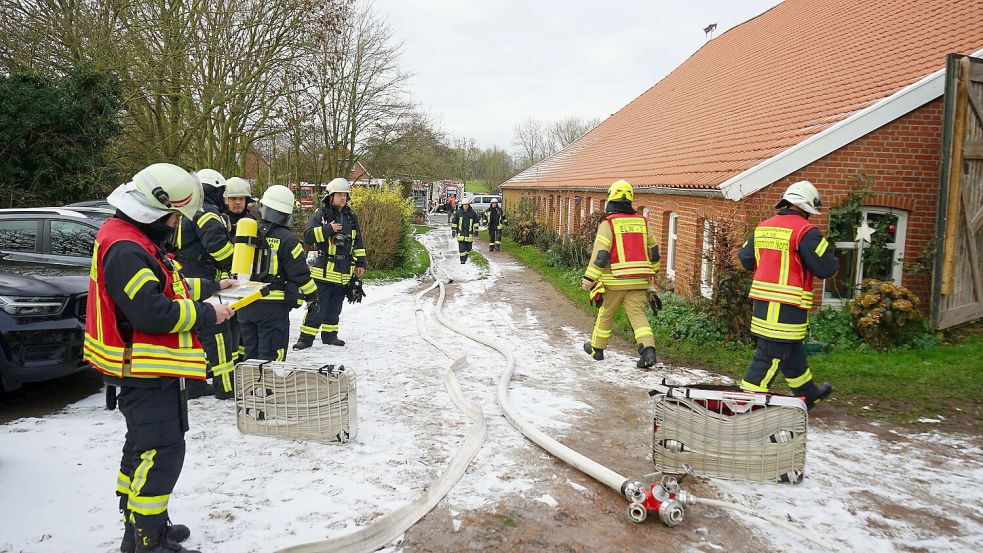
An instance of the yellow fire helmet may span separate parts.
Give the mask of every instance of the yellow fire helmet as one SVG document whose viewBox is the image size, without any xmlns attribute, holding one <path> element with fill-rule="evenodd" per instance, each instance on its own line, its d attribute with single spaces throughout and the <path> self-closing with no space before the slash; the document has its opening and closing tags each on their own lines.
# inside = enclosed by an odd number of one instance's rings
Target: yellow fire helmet
<svg viewBox="0 0 983 553">
<path fill-rule="evenodd" d="M 634 192 L 631 184 L 624 180 L 618 180 L 610 186 L 608 193 L 607 201 L 622 200 L 626 200 L 630 202 L 634 202 Z"/>
</svg>

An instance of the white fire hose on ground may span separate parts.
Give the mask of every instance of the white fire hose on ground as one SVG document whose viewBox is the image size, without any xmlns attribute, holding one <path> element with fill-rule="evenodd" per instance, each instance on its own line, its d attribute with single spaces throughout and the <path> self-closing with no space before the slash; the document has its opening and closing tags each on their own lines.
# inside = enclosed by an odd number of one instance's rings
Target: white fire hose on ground
<svg viewBox="0 0 983 553">
<path fill-rule="evenodd" d="M 383 547 L 395 540 L 424 516 L 441 500 L 461 477 L 486 440 L 487 428 L 481 406 L 465 398 L 455 374 L 468 365 L 466 357 L 456 355 L 431 337 L 426 327 L 425 317 L 420 301 L 423 296 L 439 287 L 439 295 L 436 306 L 438 314 L 445 297 L 444 282 L 433 273 L 435 281 L 431 286 L 417 295 L 415 313 L 418 332 L 423 339 L 453 360 L 445 375 L 444 383 L 452 401 L 473 423 L 467 436 L 451 460 L 444 473 L 415 501 L 378 518 L 369 525 L 353 532 L 335 538 L 283 548 L 276 553 L 342 553 L 371 552 Z"/>
<path fill-rule="evenodd" d="M 454 360 L 445 377 L 445 383 L 452 400 L 474 423 L 468 436 L 453 458 L 444 474 L 417 500 L 377 519 L 368 526 L 336 538 L 281 549 L 276 553 L 315 553 L 372 552 L 392 542 L 430 511 L 460 478 L 486 439 L 487 430 L 481 408 L 464 397 L 454 373 L 468 365 L 465 357 L 458 357 L 435 341 L 427 332 L 420 299 L 435 288 L 440 288 L 435 310 L 436 319 L 449 330 L 496 350 L 506 359 L 506 368 L 497 385 L 497 400 L 507 420 L 524 435 L 549 453 L 626 497 L 630 501 L 629 516 L 638 523 L 645 519 L 646 506 L 663 504 L 668 509 L 659 510 L 660 519 L 671 527 L 682 521 L 685 505 L 699 504 L 734 510 L 758 517 L 798 535 L 831 551 L 839 551 L 836 547 L 786 522 L 737 503 L 699 498 L 680 490 L 674 478 L 664 478 L 662 483 L 648 487 L 638 480 L 631 480 L 556 441 L 516 413 L 508 398 L 508 386 L 515 368 L 515 360 L 510 349 L 501 343 L 484 337 L 443 317 L 442 307 L 445 296 L 444 281 L 438 277 L 435 257 L 432 251 L 430 274 L 436 282 L 416 296 L 416 315 L 418 331 L 425 340 Z"/>
<path fill-rule="evenodd" d="M 442 302 L 438 302 L 434 315 L 439 322 L 452 331 L 498 351 L 506 359 L 506 368 L 498 382 L 497 399 L 504 416 L 517 430 L 549 453 L 626 497 L 631 503 L 629 509 L 638 510 L 646 499 L 651 500 L 652 489 L 660 486 L 655 485 L 648 488 L 639 480 L 631 480 L 562 444 L 544 433 L 518 414 L 508 399 L 508 386 L 515 368 L 515 360 L 510 348 L 499 342 L 483 336 L 444 317 L 442 310 Z M 755 516 L 792 532 L 831 551 L 839 551 L 835 546 L 805 531 L 777 518 L 766 515 L 748 507 L 736 503 L 696 497 L 686 492 L 682 492 L 675 509 L 659 516 L 668 525 L 673 526 L 681 522 L 685 505 L 700 504 L 734 510 Z M 434 255 L 431 255 L 431 274 L 436 275 Z M 443 287 L 440 294 L 443 298 Z"/>
</svg>

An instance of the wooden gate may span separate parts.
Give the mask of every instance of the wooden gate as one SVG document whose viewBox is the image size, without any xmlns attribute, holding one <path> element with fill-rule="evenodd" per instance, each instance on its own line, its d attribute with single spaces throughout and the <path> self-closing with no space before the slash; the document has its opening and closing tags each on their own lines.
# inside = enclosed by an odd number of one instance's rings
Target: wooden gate
<svg viewBox="0 0 983 553">
<path fill-rule="evenodd" d="M 983 210 L 983 59 L 951 54 L 947 60 L 943 143 L 935 274 L 933 280 L 932 322 L 935 329 L 944 329 L 958 324 L 983 318 Z"/>
</svg>

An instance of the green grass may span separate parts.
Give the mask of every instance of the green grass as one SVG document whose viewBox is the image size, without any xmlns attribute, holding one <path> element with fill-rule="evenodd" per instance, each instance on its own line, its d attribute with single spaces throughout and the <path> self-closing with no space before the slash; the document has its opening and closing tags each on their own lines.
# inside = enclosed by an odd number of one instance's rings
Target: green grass
<svg viewBox="0 0 983 553">
<path fill-rule="evenodd" d="M 466 181 L 464 188 L 465 192 L 476 194 L 487 194 L 492 192 L 494 186 L 491 182 L 483 180 L 473 180 L 469 181 Z"/>
<path fill-rule="evenodd" d="M 916 423 L 919 417 L 945 416 L 946 423 L 931 428 L 948 426 L 971 427 L 978 431 L 983 427 L 977 399 L 983 395 L 983 334 L 977 332 L 950 344 L 931 346 L 923 349 L 883 352 L 861 352 L 845 349 L 809 357 L 810 367 L 819 382 L 827 380 L 834 384 L 834 394 L 829 403 L 853 415 L 879 418 L 898 423 Z M 740 379 L 753 353 L 749 343 L 675 340 L 653 320 L 659 358 L 673 364 L 703 368 Z M 533 246 L 521 246 L 505 237 L 502 248 L 536 272 L 574 303 L 592 314 L 596 314 L 580 284 L 581 271 L 558 268 L 548 264 L 542 252 Z M 614 333 L 633 345 L 633 334 L 623 311 L 615 319 Z M 784 391 L 784 382 L 777 378 L 775 391 Z"/>
<path fill-rule="evenodd" d="M 430 259 L 427 251 L 423 244 L 412 238 L 408 240 L 410 251 L 406 257 L 402 266 L 384 270 L 367 270 L 362 278 L 366 281 L 383 281 L 398 280 L 416 277 L 426 272 L 430 266 Z"/>
<path fill-rule="evenodd" d="M 481 253 L 476 250 L 472 250 L 469 255 L 470 262 L 472 262 L 484 272 L 486 273 L 489 269 L 489 262 L 487 258 Z"/>
<path fill-rule="evenodd" d="M 426 225 L 422 225 L 418 224 L 413 226 L 414 230 L 414 234 L 424 234 L 430 231 L 433 227 Z"/>
</svg>

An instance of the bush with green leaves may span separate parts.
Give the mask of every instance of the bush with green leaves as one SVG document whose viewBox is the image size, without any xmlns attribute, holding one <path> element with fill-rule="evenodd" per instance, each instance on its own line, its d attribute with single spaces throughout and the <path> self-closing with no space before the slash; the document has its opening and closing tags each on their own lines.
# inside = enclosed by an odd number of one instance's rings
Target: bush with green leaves
<svg viewBox="0 0 983 553">
<path fill-rule="evenodd" d="M 840 307 L 824 307 L 810 319 L 809 328 L 809 339 L 830 344 L 834 349 L 854 349 L 861 345 L 861 340 L 855 329 L 852 316 L 848 306 L 844 305 Z"/>
<path fill-rule="evenodd" d="M 709 314 L 702 310 L 697 304 L 690 300 L 672 293 L 664 293 L 660 295 L 663 302 L 663 308 L 654 316 L 650 315 L 650 321 L 655 332 L 677 340 L 689 340 L 718 343 L 724 341 L 725 335 Z"/>
<path fill-rule="evenodd" d="M 414 209 L 412 200 L 403 196 L 401 189 L 397 184 L 380 188 L 370 187 L 356 187 L 352 192 L 350 204 L 357 215 L 362 230 L 368 266 L 373 269 L 390 269 L 401 265 L 405 256 L 411 252 L 412 228 L 410 222 Z"/>
<path fill-rule="evenodd" d="M 861 284 L 860 291 L 856 298 L 850 302 L 849 308 L 856 330 L 865 343 L 879 350 L 886 350 L 905 342 L 916 332 L 922 329 L 922 314 L 917 308 L 920 301 L 916 295 L 906 288 L 893 283 L 872 279 L 865 279 Z"/>
</svg>

